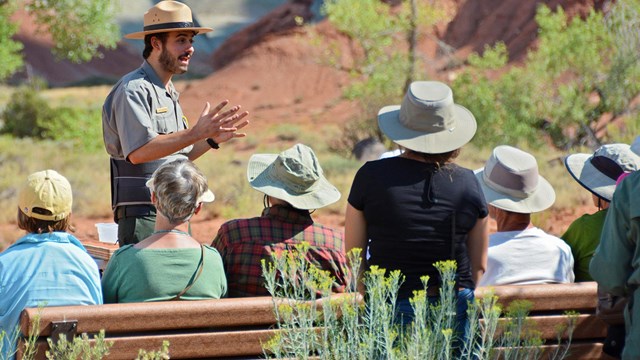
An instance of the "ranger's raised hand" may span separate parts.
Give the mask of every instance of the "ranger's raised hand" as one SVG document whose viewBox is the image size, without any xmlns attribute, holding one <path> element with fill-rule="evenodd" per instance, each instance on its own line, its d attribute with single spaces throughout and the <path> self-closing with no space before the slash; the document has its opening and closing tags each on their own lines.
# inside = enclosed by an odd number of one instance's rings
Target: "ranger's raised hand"
<svg viewBox="0 0 640 360">
<path fill-rule="evenodd" d="M 205 138 L 210 138 L 219 144 L 234 138 L 246 137 L 246 134 L 237 132 L 238 130 L 243 128 L 249 124 L 249 121 L 244 118 L 248 115 L 247 111 L 240 112 L 241 106 L 237 105 L 227 110 L 221 111 L 230 101 L 224 100 L 212 109 L 209 102 L 206 103 L 197 123 L 194 126 L 194 131 Z"/>
</svg>

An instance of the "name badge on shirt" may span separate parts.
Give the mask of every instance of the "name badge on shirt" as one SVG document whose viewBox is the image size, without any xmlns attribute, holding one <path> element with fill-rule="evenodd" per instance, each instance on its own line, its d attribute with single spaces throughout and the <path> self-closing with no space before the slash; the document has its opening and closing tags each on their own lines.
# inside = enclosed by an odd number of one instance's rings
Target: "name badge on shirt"
<svg viewBox="0 0 640 360">
<path fill-rule="evenodd" d="M 161 107 L 156 109 L 156 113 L 166 113 L 168 110 L 168 108 L 166 107 Z"/>
</svg>

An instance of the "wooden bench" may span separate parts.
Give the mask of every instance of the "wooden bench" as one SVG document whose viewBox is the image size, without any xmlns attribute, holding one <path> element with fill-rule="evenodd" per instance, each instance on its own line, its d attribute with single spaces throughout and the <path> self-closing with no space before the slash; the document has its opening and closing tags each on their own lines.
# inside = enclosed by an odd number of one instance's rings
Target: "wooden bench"
<svg viewBox="0 0 640 360">
<path fill-rule="evenodd" d="M 172 359 L 226 358 L 256 359 L 263 355 L 262 344 L 271 338 L 275 333 L 274 303 L 271 297 L 244 298 L 194 301 L 174 301 L 147 303 L 113 304 L 85 306 L 68 306 L 25 309 L 21 314 L 20 327 L 23 338 L 32 331 L 31 323 L 34 318 L 40 316 L 40 329 L 38 341 L 38 355 L 35 359 L 45 359 L 45 352 L 48 348 L 46 338 L 59 339 L 61 332 L 70 336 L 84 333 L 96 334 L 103 328 L 106 333 L 106 341 L 114 341 L 107 359 L 135 359 L 139 349 L 152 350 L 160 349 L 164 340 L 168 340 L 170 344 L 169 350 Z M 336 299 L 352 295 L 346 294 L 338 294 L 331 296 Z M 22 359 L 22 352 L 16 358 Z M 363 301 L 358 295 L 357 301 Z"/>
<path fill-rule="evenodd" d="M 557 346 L 557 325 L 568 325 L 568 316 L 564 313 L 569 310 L 577 312 L 577 321 L 569 351 L 569 359 L 608 359 L 601 353 L 607 325 L 595 316 L 595 309 L 597 301 L 597 286 L 595 282 L 584 282 L 580 283 L 533 285 L 515 285 L 480 288 L 475 291 L 477 298 L 492 290 L 498 298 L 504 310 L 512 301 L 524 299 L 531 301 L 533 306 L 528 317 L 535 322 L 545 343 L 544 347 L 545 351 L 553 351 Z M 568 339 L 564 335 L 563 342 Z"/>
<path fill-rule="evenodd" d="M 60 333 L 74 335 L 83 333 L 94 334 L 104 329 L 108 340 L 114 342 L 109 359 L 134 359 L 140 349 L 155 350 L 160 348 L 163 340 L 169 340 L 171 359 L 198 358 L 260 358 L 263 353 L 262 344 L 274 335 L 276 321 L 273 310 L 274 303 L 270 297 L 125 304 L 113 304 L 94 306 L 71 306 L 24 309 L 21 319 L 21 331 L 24 336 L 32 332 L 30 322 L 35 316 L 40 316 L 41 329 L 39 333 L 39 359 L 44 359 L 47 338 L 59 338 Z M 479 288 L 475 296 L 480 297 L 492 289 L 505 309 L 513 300 L 526 299 L 534 303 L 528 318 L 536 322 L 542 337 L 546 342 L 545 349 L 550 350 L 557 346 L 556 329 L 557 324 L 567 324 L 568 319 L 564 312 L 570 310 L 578 312 L 577 325 L 570 348 L 570 359 L 601 359 L 602 343 L 606 333 L 606 325 L 595 317 L 596 285 L 593 281 L 586 283 L 513 286 L 500 286 L 492 288 Z M 343 294 L 334 297 L 348 296 Z"/>
</svg>

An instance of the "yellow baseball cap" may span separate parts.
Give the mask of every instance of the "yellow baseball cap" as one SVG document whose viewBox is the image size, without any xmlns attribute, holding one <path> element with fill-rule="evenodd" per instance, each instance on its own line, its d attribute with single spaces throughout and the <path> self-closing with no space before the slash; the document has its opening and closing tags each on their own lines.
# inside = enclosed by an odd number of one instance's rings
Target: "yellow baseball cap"
<svg viewBox="0 0 640 360">
<path fill-rule="evenodd" d="M 53 170 L 46 170 L 34 173 L 28 176 L 27 181 L 20 191 L 18 204 L 21 212 L 30 217 L 42 220 L 51 221 L 59 221 L 69 216 L 72 208 L 72 195 L 71 186 L 68 180 L 57 172 Z M 44 209 L 50 213 L 44 214 L 37 209 Z"/>
</svg>

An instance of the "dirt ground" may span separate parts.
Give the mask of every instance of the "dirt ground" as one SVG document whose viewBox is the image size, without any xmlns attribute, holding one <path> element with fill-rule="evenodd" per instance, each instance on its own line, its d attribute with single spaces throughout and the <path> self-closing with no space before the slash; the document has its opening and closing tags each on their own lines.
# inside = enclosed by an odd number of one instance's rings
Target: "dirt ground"
<svg viewBox="0 0 640 360">
<path fill-rule="evenodd" d="M 568 210 L 550 210 L 551 215 L 546 223 L 534 224 L 557 236 L 561 235 L 571 223 L 571 222 L 584 213 L 593 213 L 596 209 L 592 206 L 583 206 L 585 207 Z M 201 242 L 206 244 L 210 243 L 220 227 L 226 220 L 221 218 L 207 219 L 196 219 L 192 223 L 192 235 Z M 76 229 L 75 234 L 80 240 L 98 241 L 98 236 L 95 224 L 102 222 L 112 222 L 112 218 L 91 218 L 75 216 L 73 222 Z M 0 224 L 0 250 L 5 246 L 13 242 L 24 233 L 18 229 L 16 224 Z M 314 216 L 316 222 L 342 230 L 344 230 L 344 219 L 342 215 L 334 214 Z M 495 222 L 490 221 L 490 232 L 495 231 Z"/>
</svg>

